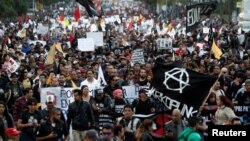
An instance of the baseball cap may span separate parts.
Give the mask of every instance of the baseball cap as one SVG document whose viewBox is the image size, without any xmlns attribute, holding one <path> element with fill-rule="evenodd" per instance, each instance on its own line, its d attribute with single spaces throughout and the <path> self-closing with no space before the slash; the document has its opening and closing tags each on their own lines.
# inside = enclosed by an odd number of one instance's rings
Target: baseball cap
<svg viewBox="0 0 250 141">
<path fill-rule="evenodd" d="M 22 132 L 14 128 L 8 128 L 5 130 L 5 134 L 6 136 L 13 135 L 18 135 Z"/>
<path fill-rule="evenodd" d="M 104 94 L 103 89 L 96 89 L 95 92 L 95 96 L 102 96 L 100 95 Z"/>
</svg>

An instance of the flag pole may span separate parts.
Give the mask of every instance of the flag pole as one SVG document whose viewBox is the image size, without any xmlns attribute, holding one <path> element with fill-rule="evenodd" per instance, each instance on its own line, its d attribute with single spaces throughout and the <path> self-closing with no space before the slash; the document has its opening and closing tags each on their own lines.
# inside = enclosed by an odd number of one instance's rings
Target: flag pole
<svg viewBox="0 0 250 141">
<path fill-rule="evenodd" d="M 215 84 L 215 82 L 216 84 L 223 73 L 221 71 L 218 77 L 210 89 L 209 92 L 203 102 L 199 109 L 197 116 L 200 116 L 201 113 L 205 104 L 206 104 L 206 102 L 208 99 L 210 95 L 211 89 Z"/>
<path fill-rule="evenodd" d="M 96 26 L 97 26 L 97 31 L 99 32 L 98 24 L 97 23 L 93 14 L 92 17 Z"/>
</svg>

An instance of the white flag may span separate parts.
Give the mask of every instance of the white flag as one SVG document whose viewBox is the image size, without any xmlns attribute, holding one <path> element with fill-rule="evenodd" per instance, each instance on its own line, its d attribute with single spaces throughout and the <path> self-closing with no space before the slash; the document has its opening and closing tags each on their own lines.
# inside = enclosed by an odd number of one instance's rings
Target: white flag
<svg viewBox="0 0 250 141">
<path fill-rule="evenodd" d="M 107 85 L 107 81 L 106 83 L 103 72 L 101 65 L 99 65 L 98 76 L 98 82 L 99 82 L 101 86 L 106 86 Z"/>
</svg>

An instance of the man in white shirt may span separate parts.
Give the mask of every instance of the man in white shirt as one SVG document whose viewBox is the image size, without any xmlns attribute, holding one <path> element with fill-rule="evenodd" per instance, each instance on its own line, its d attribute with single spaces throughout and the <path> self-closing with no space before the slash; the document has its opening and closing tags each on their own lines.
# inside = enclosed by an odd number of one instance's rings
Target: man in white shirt
<svg viewBox="0 0 250 141">
<path fill-rule="evenodd" d="M 82 85 L 87 85 L 89 89 L 91 97 L 93 94 L 93 90 L 95 90 L 95 89 L 100 87 L 100 82 L 98 82 L 98 80 L 94 78 L 94 72 L 92 70 L 88 70 L 86 73 L 86 79 L 85 80 L 81 82 L 81 86 L 80 87 L 84 86 Z"/>
</svg>

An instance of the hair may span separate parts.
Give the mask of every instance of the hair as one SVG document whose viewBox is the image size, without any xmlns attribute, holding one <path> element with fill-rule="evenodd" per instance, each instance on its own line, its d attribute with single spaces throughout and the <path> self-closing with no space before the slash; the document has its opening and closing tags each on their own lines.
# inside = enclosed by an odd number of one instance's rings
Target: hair
<svg viewBox="0 0 250 141">
<path fill-rule="evenodd" d="M 234 106 L 232 102 L 233 101 L 229 101 L 231 100 L 224 95 L 220 95 L 219 98 L 221 100 L 225 106 L 231 108 L 233 110 L 234 110 Z"/>
<path fill-rule="evenodd" d="M 121 125 L 115 125 L 113 129 L 113 132 L 115 136 L 119 135 L 120 132 L 122 132 L 123 128 Z"/>
<path fill-rule="evenodd" d="M 136 140 L 136 141 L 140 141 L 142 137 L 142 134 L 143 136 L 144 132 L 149 131 L 149 127 L 153 125 L 153 121 L 150 119 L 145 119 L 145 121 L 144 119 L 142 123 L 136 132 L 135 136 Z"/>
<path fill-rule="evenodd" d="M 25 95 L 29 93 L 30 90 L 34 91 L 30 88 L 26 88 L 25 87 L 24 92 Z"/>
<path fill-rule="evenodd" d="M 33 103 L 37 104 L 37 103 L 36 99 L 32 97 L 33 98 L 29 98 L 26 103 L 28 105 L 32 105 Z"/>
<path fill-rule="evenodd" d="M 79 89 L 75 89 L 74 88 L 73 93 L 76 93 L 80 96 L 82 96 L 82 91 Z"/>
<path fill-rule="evenodd" d="M 109 129 L 113 130 L 113 128 L 111 124 L 104 124 L 102 129 Z"/>
<path fill-rule="evenodd" d="M 188 126 L 190 127 L 194 127 L 198 124 L 199 120 L 199 118 L 195 116 L 191 117 L 188 119 Z"/>
<path fill-rule="evenodd" d="M 82 90 L 87 87 L 88 89 L 88 86 L 87 85 L 83 85 L 81 88 L 81 90 Z"/>
<path fill-rule="evenodd" d="M 62 112 L 57 108 L 56 107 L 52 108 L 49 112 L 50 116 L 52 116 L 58 112 Z"/>
<path fill-rule="evenodd" d="M 132 105 L 128 104 L 126 105 L 125 105 L 123 109 L 125 110 L 127 108 L 132 109 L 130 110 L 134 111 L 134 109 Z"/>
</svg>

